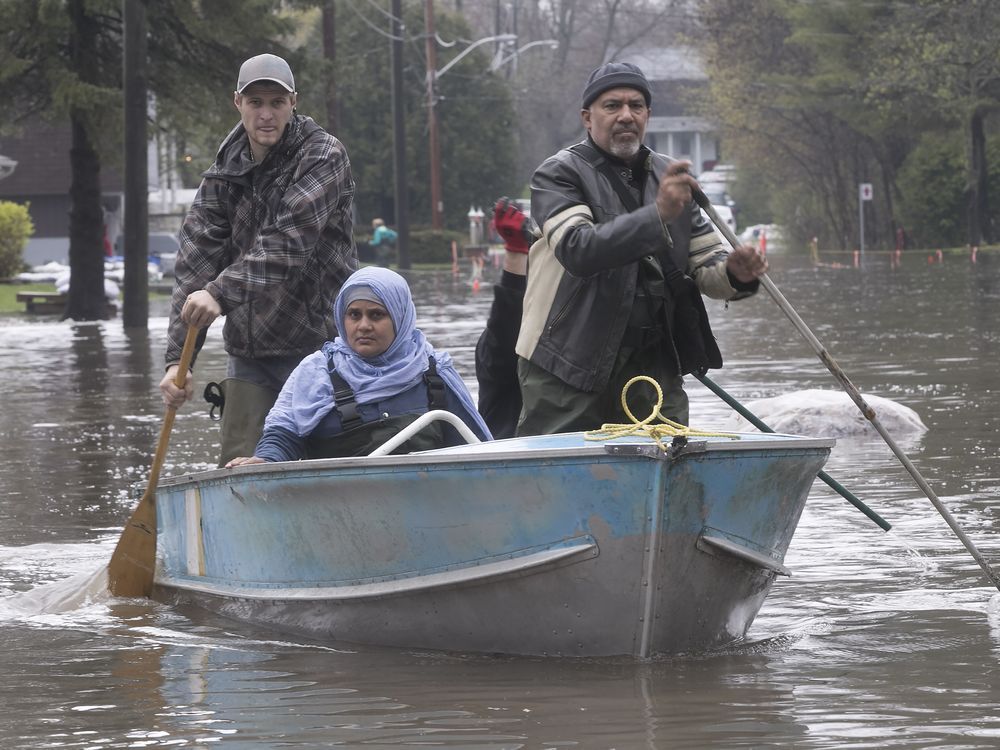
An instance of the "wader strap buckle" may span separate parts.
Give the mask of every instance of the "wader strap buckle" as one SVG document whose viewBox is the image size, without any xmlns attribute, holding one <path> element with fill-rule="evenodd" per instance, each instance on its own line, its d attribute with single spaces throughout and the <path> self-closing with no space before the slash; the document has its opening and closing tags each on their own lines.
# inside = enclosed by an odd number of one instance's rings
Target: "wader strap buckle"
<svg viewBox="0 0 1000 750">
<path fill-rule="evenodd" d="M 348 384 L 336 371 L 331 369 L 329 373 L 334 395 L 335 409 L 340 416 L 342 430 L 346 431 L 357 426 L 363 421 L 359 412 L 353 391 Z"/>
<path fill-rule="evenodd" d="M 204 398 L 211 406 L 209 414 L 210 418 L 214 421 L 220 421 L 224 412 L 225 398 L 224 393 L 219 383 L 215 382 L 209 382 L 206 386 L 203 393 Z M 218 409 L 218 413 L 216 416 L 216 409 Z"/>
<path fill-rule="evenodd" d="M 423 377 L 427 389 L 428 397 L 429 410 L 446 409 L 446 387 L 443 380 L 437 372 L 436 365 L 436 361 L 433 356 L 429 356 L 429 366 Z"/>
</svg>

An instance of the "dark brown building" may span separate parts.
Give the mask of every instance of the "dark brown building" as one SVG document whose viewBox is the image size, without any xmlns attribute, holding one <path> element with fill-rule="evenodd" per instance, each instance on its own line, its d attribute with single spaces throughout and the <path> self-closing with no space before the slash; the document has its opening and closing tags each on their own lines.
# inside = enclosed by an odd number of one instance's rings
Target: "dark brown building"
<svg viewBox="0 0 1000 750">
<path fill-rule="evenodd" d="M 71 133 L 69 126 L 45 122 L 37 122 L 26 126 L 18 136 L 5 136 L 0 139 L 0 153 L 17 163 L 13 173 L 0 181 L 0 200 L 28 204 L 35 231 L 25 251 L 25 260 L 32 265 L 53 261 L 66 262 L 68 257 L 69 211 L 70 207 L 69 190 L 71 181 L 70 162 Z M 109 240 L 113 243 L 119 231 L 123 185 L 123 179 L 115 168 L 104 166 L 101 172 L 102 202 L 106 211 Z"/>
</svg>

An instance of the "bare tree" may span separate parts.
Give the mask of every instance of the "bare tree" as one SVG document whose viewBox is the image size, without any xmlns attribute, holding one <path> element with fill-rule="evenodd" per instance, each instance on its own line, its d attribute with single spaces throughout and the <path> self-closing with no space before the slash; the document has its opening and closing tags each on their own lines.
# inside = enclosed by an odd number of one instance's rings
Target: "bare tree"
<svg viewBox="0 0 1000 750">
<path fill-rule="evenodd" d="M 559 44 L 555 50 L 539 44 L 505 64 L 517 63 L 509 78 L 514 93 L 518 116 L 519 158 L 518 174 L 526 182 L 539 163 L 555 151 L 581 137 L 580 98 L 587 78 L 593 69 L 610 60 L 627 60 L 630 54 L 651 46 L 665 46 L 673 44 L 691 16 L 690 3 L 683 0 L 602 0 L 595 2 L 580 0 L 506 0 L 500 14 L 496 14 L 496 0 L 488 0 L 489 4 L 464 2 L 463 11 L 475 30 L 484 36 L 499 33 L 518 33 L 517 47 L 552 38 Z"/>
</svg>

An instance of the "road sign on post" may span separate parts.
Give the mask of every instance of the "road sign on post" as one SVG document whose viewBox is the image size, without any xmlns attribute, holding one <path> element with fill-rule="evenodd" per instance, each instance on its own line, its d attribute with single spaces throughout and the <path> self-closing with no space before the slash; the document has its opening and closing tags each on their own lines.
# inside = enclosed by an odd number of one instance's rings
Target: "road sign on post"
<svg viewBox="0 0 1000 750">
<path fill-rule="evenodd" d="M 859 183 L 859 189 L 858 193 L 859 199 L 859 233 L 860 237 L 859 248 L 859 254 L 862 262 L 864 257 L 864 202 L 872 200 L 873 192 L 871 183 Z"/>
</svg>

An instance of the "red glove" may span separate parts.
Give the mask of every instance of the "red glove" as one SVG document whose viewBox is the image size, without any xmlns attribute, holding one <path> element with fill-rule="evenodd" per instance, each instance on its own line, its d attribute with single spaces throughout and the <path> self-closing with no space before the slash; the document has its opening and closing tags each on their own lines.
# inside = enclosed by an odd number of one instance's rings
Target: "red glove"
<svg viewBox="0 0 1000 750">
<path fill-rule="evenodd" d="M 530 221 L 513 200 L 502 196 L 495 205 L 494 212 L 494 223 L 497 233 L 503 238 L 506 250 L 512 252 L 526 254 L 529 249 L 532 239 L 530 228 Z"/>
</svg>

